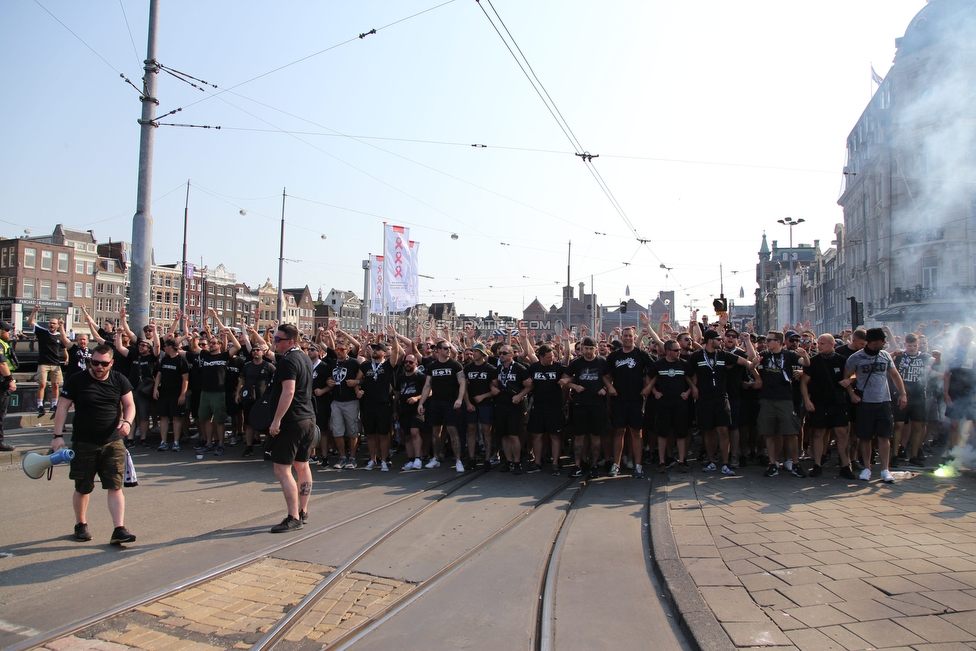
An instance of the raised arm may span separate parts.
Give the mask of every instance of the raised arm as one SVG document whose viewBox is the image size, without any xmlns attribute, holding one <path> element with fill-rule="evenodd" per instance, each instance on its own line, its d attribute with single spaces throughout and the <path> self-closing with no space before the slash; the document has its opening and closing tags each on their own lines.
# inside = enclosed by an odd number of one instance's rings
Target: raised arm
<svg viewBox="0 0 976 651">
<path fill-rule="evenodd" d="M 104 344 L 105 340 L 99 335 L 97 326 L 92 318 L 89 314 L 86 307 L 83 303 L 81 307 L 83 315 L 89 327 L 91 338 L 100 344 Z"/>
</svg>

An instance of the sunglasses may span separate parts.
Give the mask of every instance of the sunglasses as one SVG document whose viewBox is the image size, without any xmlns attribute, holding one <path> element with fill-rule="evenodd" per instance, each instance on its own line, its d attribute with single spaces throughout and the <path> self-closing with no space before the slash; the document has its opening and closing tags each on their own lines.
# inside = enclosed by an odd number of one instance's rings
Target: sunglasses
<svg viewBox="0 0 976 651">
<path fill-rule="evenodd" d="M 437 346 L 436 348 L 439 350 L 450 350 L 450 347 L 444 346 Z"/>
<path fill-rule="evenodd" d="M 800 343 L 812 343 L 812 340 L 810 339 L 799 339 Z"/>
<path fill-rule="evenodd" d="M 112 361 L 104 361 L 91 359 L 90 364 L 94 367 L 107 367 L 111 365 Z"/>
<path fill-rule="evenodd" d="M 282 337 L 274 336 L 273 339 L 275 343 L 278 343 L 282 341 L 288 341 L 291 339 Z"/>
</svg>

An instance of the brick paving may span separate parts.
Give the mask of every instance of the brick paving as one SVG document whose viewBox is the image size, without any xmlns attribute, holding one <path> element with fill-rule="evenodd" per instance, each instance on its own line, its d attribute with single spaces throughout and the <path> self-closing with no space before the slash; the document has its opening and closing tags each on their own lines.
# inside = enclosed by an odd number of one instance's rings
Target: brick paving
<svg viewBox="0 0 976 651">
<path fill-rule="evenodd" d="M 929 473 L 899 480 L 896 484 L 853 482 L 832 478 L 800 479 L 789 476 L 762 478 L 762 468 L 749 467 L 738 477 L 674 473 L 667 482 L 655 482 L 667 495 L 668 514 L 678 556 L 734 648 L 760 647 L 808 651 L 878 649 L 907 649 L 941 651 L 976 648 L 976 482 L 971 474 L 942 481 Z"/>
<path fill-rule="evenodd" d="M 214 651 L 230 649 L 247 649 L 330 574 L 334 568 L 303 562 L 268 558 L 231 573 L 141 607 L 75 635 L 63 637 L 44 646 L 51 651 Z M 285 642 L 318 641 L 325 644 L 359 624 L 389 603 L 412 590 L 413 584 L 353 572 L 342 578 L 284 638 Z"/>
</svg>

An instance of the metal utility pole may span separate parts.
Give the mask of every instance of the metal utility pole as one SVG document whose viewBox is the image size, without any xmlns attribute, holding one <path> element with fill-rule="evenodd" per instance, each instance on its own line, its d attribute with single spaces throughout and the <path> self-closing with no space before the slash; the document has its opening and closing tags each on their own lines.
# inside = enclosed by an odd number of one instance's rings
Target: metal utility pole
<svg viewBox="0 0 976 651">
<path fill-rule="evenodd" d="M 362 267 L 364 271 L 364 286 L 361 313 L 361 327 L 364 329 L 368 329 L 369 312 L 370 308 L 369 301 L 371 297 L 369 294 L 369 277 L 371 265 L 370 259 L 362 260 Z"/>
<path fill-rule="evenodd" d="M 286 191 L 283 187 L 282 201 L 280 241 L 279 262 L 278 285 L 276 318 L 279 324 L 283 323 L 284 300 L 283 283 L 283 264 L 284 260 L 283 256 L 284 236 L 285 221 L 284 217 L 285 213 L 285 203 Z"/>
<path fill-rule="evenodd" d="M 182 253 L 181 277 L 180 286 L 180 308 L 183 314 L 186 314 L 187 308 L 187 294 L 186 289 L 187 277 L 187 243 L 188 221 L 188 204 L 190 185 L 190 181 L 188 178 L 187 185 L 184 215 Z"/>
<path fill-rule="evenodd" d="M 150 210 L 151 199 L 155 114 L 157 104 L 156 91 L 158 67 L 156 53 L 159 0 L 150 0 L 147 53 L 144 68 L 142 103 L 140 142 L 139 165 L 137 189 L 137 209 L 133 218 L 132 239 L 132 256 L 130 272 L 130 292 L 129 325 L 136 332 L 141 332 L 142 328 L 150 322 L 150 306 L 153 226 Z"/>
<path fill-rule="evenodd" d="M 794 263 L 796 256 L 793 247 L 793 227 L 806 221 L 802 218 L 794 220 L 790 217 L 786 217 L 777 221 L 781 224 L 785 225 L 789 227 L 790 245 L 790 309 L 789 307 L 790 316 L 789 323 L 791 327 L 796 323 L 794 305 Z"/>
<path fill-rule="evenodd" d="M 571 316 L 572 294 L 572 289 L 570 277 L 571 259 L 571 239 L 568 244 L 567 265 L 567 289 L 565 298 L 566 304 L 566 330 L 571 332 Z"/>
</svg>

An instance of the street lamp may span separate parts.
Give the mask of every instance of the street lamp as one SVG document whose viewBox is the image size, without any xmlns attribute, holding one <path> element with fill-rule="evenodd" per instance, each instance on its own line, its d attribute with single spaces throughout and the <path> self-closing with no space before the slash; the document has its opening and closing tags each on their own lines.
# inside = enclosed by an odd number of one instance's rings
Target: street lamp
<svg viewBox="0 0 976 651">
<path fill-rule="evenodd" d="M 789 227 L 790 239 L 790 317 L 790 325 L 796 323 L 794 309 L 794 261 L 796 257 L 793 248 L 793 227 L 805 222 L 803 218 L 795 220 L 790 217 L 786 217 L 783 219 L 776 220 L 781 224 Z"/>
</svg>

